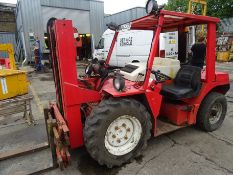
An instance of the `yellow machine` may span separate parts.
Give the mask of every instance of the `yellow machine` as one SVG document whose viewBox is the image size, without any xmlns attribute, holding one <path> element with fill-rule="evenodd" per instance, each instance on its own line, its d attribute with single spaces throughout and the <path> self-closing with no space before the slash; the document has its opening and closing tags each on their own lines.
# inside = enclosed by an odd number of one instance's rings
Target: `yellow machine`
<svg viewBox="0 0 233 175">
<path fill-rule="evenodd" d="M 8 67 L 0 69 L 0 100 L 1 100 L 14 97 L 20 95 L 27 94 L 29 90 L 29 83 L 27 78 L 27 74 L 25 71 L 17 70 L 16 63 L 15 65 L 14 52 L 13 45 L 11 44 L 0 44 L 0 51 L 3 52 L 7 52 L 7 53 L 9 57 L 10 67 Z"/>
<path fill-rule="evenodd" d="M 13 45 L 11 44 L 0 44 L 0 51 L 3 52 L 7 52 L 9 58 L 10 64 L 10 68 L 16 70 L 17 69 L 16 66 L 14 56 L 14 52 Z"/>
<path fill-rule="evenodd" d="M 228 51 L 218 51 L 217 54 L 217 61 L 222 62 L 227 62 L 231 60 L 230 57 L 230 52 Z"/>
<path fill-rule="evenodd" d="M 200 15 L 206 16 L 207 12 L 207 4 L 206 0 L 189 0 L 188 11 L 189 14 L 195 14 L 195 10 L 196 10 L 198 4 L 201 4 L 202 8 L 202 10 L 201 8 L 202 14 Z M 204 33 L 204 25 L 202 25 L 202 33 Z"/>
</svg>

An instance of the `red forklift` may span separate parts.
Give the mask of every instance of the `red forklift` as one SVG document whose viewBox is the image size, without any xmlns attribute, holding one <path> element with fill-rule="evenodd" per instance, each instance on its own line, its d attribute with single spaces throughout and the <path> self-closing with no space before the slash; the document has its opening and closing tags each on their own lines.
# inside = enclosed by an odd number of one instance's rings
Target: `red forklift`
<svg viewBox="0 0 233 175">
<path fill-rule="evenodd" d="M 52 59 L 57 101 L 50 104 L 50 107 L 44 110 L 50 144 L 53 153 L 56 157 L 55 162 L 56 160 L 62 169 L 70 163 L 70 156 L 69 149 L 77 148 L 85 146 L 91 157 L 97 161 L 101 165 L 105 165 L 110 168 L 116 166 L 120 166 L 139 156 L 146 147 L 148 139 L 173 131 L 186 126 L 195 125 L 208 132 L 214 131 L 220 127 L 224 120 L 227 110 L 227 104 L 225 96 L 230 87 L 229 78 L 228 73 L 215 71 L 216 24 L 220 22 L 218 18 L 168 11 L 161 9 L 154 0 L 147 1 L 147 9 L 148 15 L 132 21 L 128 25 L 128 29 L 133 30 L 150 30 L 154 31 L 154 36 L 151 44 L 151 48 L 144 74 L 139 72 L 138 76 L 144 76 L 143 80 L 131 80 L 120 73 L 126 71 L 129 75 L 135 73 L 140 66 L 135 66 L 129 65 L 121 70 L 117 69 L 112 69 L 109 64 L 119 31 L 127 25 L 109 25 L 109 28 L 115 31 L 115 35 L 112 42 L 106 62 L 95 60 L 87 67 L 83 76 L 77 76 L 76 59 L 76 44 L 77 40 L 74 39 L 74 32 L 71 20 L 51 20 L 48 24 L 48 29 Z M 153 69 L 153 63 L 158 54 L 159 38 L 161 32 L 183 30 L 187 27 L 196 25 L 207 25 L 206 69 L 202 69 L 188 65 L 182 65 L 174 78 Z"/>
</svg>

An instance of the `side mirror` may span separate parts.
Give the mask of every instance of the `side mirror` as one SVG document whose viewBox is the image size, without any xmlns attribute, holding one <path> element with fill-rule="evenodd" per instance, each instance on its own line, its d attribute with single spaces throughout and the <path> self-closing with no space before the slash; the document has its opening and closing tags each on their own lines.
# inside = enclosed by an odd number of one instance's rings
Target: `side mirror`
<svg viewBox="0 0 233 175">
<path fill-rule="evenodd" d="M 108 29 L 115 31 L 119 30 L 119 26 L 115 23 L 112 22 L 107 24 Z"/>
</svg>

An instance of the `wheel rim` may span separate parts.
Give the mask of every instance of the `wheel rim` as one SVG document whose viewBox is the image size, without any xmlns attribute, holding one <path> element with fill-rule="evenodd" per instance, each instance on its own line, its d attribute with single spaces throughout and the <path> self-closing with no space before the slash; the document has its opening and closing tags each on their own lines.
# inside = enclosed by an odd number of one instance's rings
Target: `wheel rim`
<svg viewBox="0 0 233 175">
<path fill-rule="evenodd" d="M 211 125 L 212 123 L 212 125 L 217 123 L 221 117 L 223 109 L 221 103 L 216 103 L 212 106 L 209 116 L 209 121 Z"/>
<path fill-rule="evenodd" d="M 138 144 L 140 140 L 142 132 L 142 128 L 141 124 L 138 119 L 132 116 L 126 115 L 119 117 L 112 122 L 109 126 L 106 132 L 105 139 L 105 146 L 109 152 L 113 155 L 119 156 L 124 155 L 132 151 Z"/>
</svg>

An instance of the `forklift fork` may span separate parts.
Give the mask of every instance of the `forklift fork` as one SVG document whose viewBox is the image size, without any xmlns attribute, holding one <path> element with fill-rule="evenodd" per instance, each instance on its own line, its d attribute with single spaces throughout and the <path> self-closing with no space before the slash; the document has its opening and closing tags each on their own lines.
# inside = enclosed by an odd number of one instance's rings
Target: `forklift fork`
<svg viewBox="0 0 233 175">
<path fill-rule="evenodd" d="M 44 111 L 45 120 L 47 133 L 48 139 L 48 143 L 49 143 L 52 154 L 53 160 L 53 165 L 57 167 L 58 165 L 62 171 L 63 169 L 67 167 L 67 165 L 71 165 L 71 160 L 69 150 L 70 143 L 69 140 L 69 130 L 67 125 L 61 114 L 58 109 L 56 104 L 51 102 L 49 108 L 45 108 Z"/>
</svg>

